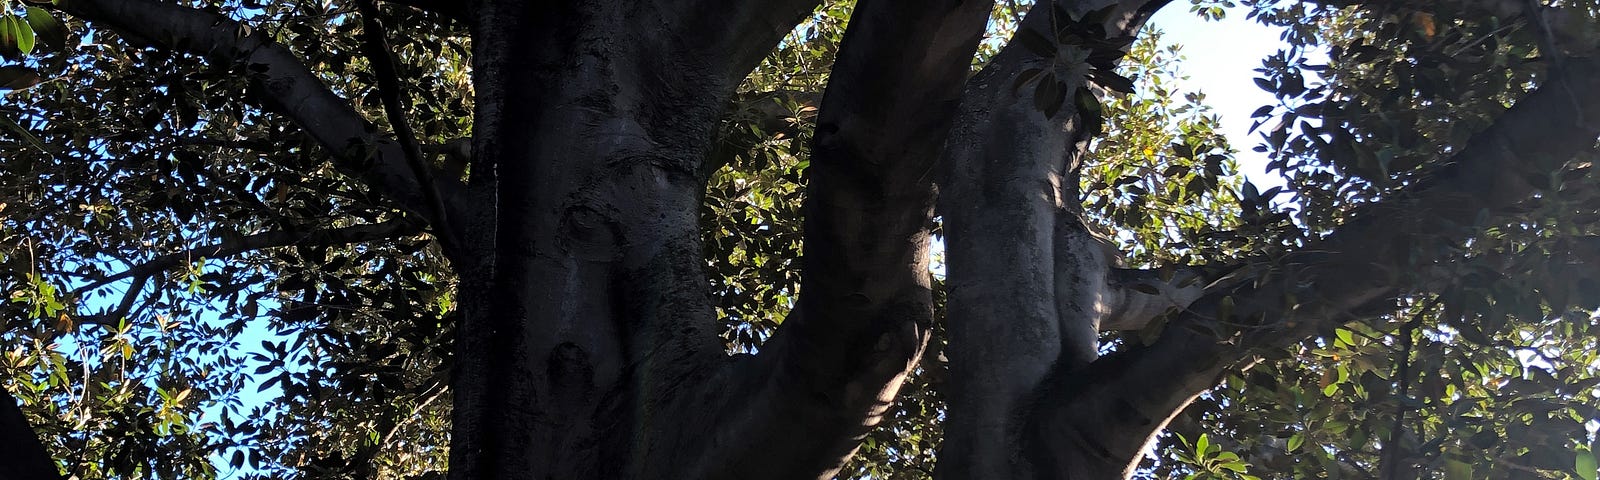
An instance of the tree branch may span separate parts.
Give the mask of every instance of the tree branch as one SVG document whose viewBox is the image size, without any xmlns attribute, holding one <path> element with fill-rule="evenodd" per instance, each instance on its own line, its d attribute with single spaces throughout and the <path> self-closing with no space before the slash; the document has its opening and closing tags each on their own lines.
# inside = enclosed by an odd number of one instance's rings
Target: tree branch
<svg viewBox="0 0 1600 480">
<path fill-rule="evenodd" d="M 640 2 L 644 4 L 661 4 L 653 14 L 677 20 L 676 32 L 696 32 L 683 38 L 691 42 L 690 47 L 715 63 L 724 73 L 724 77 L 735 84 L 757 66 L 779 41 L 820 4 L 821 0 L 681 0 L 665 2 Z"/>
<path fill-rule="evenodd" d="M 384 109 L 393 128 L 399 138 L 405 160 L 419 182 L 428 211 L 435 224 L 442 227 L 434 230 L 442 243 L 451 249 L 463 246 L 455 241 L 450 228 L 442 228 L 451 225 L 445 204 L 441 197 L 429 167 L 424 160 L 417 138 L 406 117 L 402 99 L 403 95 L 392 55 L 383 34 L 384 29 L 374 0 L 357 0 L 357 6 L 362 18 L 363 28 L 362 35 L 367 57 L 372 66 Z"/>
<path fill-rule="evenodd" d="M 0 480 L 45 480 L 61 478 L 57 465 L 44 448 L 39 438 L 20 409 L 17 401 L 4 388 L 0 388 Z"/>
<path fill-rule="evenodd" d="M 1425 276 L 1415 273 L 1449 260 L 1444 249 L 1413 249 L 1410 245 L 1435 244 L 1441 234 L 1458 241 L 1475 233 L 1474 221 L 1481 212 L 1498 213 L 1529 197 L 1536 188 L 1523 180 L 1530 173 L 1547 173 L 1594 146 L 1600 132 L 1600 96 L 1571 94 L 1600 89 L 1600 59 L 1574 57 L 1462 148 L 1429 178 L 1361 211 L 1332 234 L 1273 265 L 1273 282 L 1240 285 L 1209 293 L 1168 325 L 1153 345 L 1114 353 L 1078 372 L 1060 372 L 1038 434 L 1094 440 L 1092 446 L 1107 463 L 1136 461 L 1145 440 L 1233 365 L 1249 361 L 1255 348 L 1279 348 L 1341 323 L 1387 310 L 1399 295 L 1416 289 Z M 1256 325 L 1233 340 L 1217 339 L 1218 319 Z"/>
<path fill-rule="evenodd" d="M 401 146 L 393 140 L 373 134 L 364 118 L 345 101 L 330 90 L 285 47 L 272 42 L 264 33 L 251 31 L 248 27 L 224 16 L 176 5 L 149 0 L 75 0 L 58 4 L 59 8 L 70 14 L 115 30 L 131 43 L 203 56 L 216 63 L 241 65 L 254 84 L 263 90 L 262 101 L 286 116 L 332 153 L 338 170 L 361 179 L 375 191 L 407 210 L 431 221 L 439 229 L 451 228 L 433 216 L 418 179 L 408 166 Z M 447 199 L 456 198 L 461 185 L 447 181 L 434 184 Z"/>
<path fill-rule="evenodd" d="M 735 397 L 722 417 L 731 421 L 711 442 L 733 448 L 700 460 L 716 466 L 720 474 L 693 478 L 772 478 L 772 472 L 787 472 L 786 478 L 830 478 L 854 451 L 860 439 L 881 419 L 906 375 L 920 357 L 932 325 L 932 298 L 927 263 L 935 192 L 931 172 L 954 118 L 958 99 L 990 9 L 989 2 L 919 2 L 872 0 L 860 2 L 853 14 L 824 97 L 812 148 L 806 199 L 802 292 L 796 309 L 751 362 L 737 363 Z M 797 396 L 825 401 L 796 401 Z"/>
<path fill-rule="evenodd" d="M 1187 307 L 1203 295 L 1205 287 L 1198 272 L 1184 267 L 1165 272 L 1158 270 L 1124 269 L 1113 269 L 1109 277 L 1109 293 L 1103 301 L 1108 309 L 1099 326 L 1102 331 L 1142 329 L 1152 320 L 1173 310 L 1180 310 Z"/>
<path fill-rule="evenodd" d="M 470 17 L 471 1 L 445 0 L 382 0 L 388 3 L 408 6 L 416 9 L 435 13 L 452 20 L 466 22 Z"/>
<path fill-rule="evenodd" d="M 119 273 L 106 277 L 75 290 L 73 295 L 79 295 L 124 279 L 135 278 L 135 290 L 145 277 L 156 275 L 166 270 L 199 258 L 220 258 L 261 249 L 299 245 L 333 245 L 355 243 L 392 238 L 421 232 L 421 226 L 412 220 L 402 219 L 374 224 L 366 224 L 307 232 L 281 231 L 264 232 L 159 256 Z M 130 302 L 125 298 L 123 304 Z"/>
<path fill-rule="evenodd" d="M 1137 287 L 1108 279 L 1115 252 L 1089 232 L 1082 221 L 1078 174 L 1092 134 L 1073 97 L 1094 92 L 1081 76 L 1042 75 L 1033 83 L 1023 74 L 1065 60 L 1058 50 L 1046 52 L 1012 40 L 969 83 L 962 100 L 961 119 L 950 140 L 940 188 L 946 245 L 948 308 L 946 312 L 950 379 L 945 390 L 948 408 L 945 442 L 940 451 L 939 469 L 949 478 L 1112 478 L 1094 473 L 1072 475 L 1044 474 L 1061 452 L 1028 450 L 1022 442 L 1033 406 L 1052 370 L 1088 365 L 1097 355 L 1100 323 L 1113 328 L 1139 323 L 1148 302 L 1126 292 Z M 1064 29 L 1079 21 L 1099 21 L 1105 40 L 1132 36 L 1165 0 L 1036 2 L 1018 27 L 1017 39 L 1030 36 L 1054 44 Z M 1109 303 L 1129 310 L 1127 317 L 1118 316 Z M 1091 18 L 1085 12 L 1103 12 Z"/>
</svg>

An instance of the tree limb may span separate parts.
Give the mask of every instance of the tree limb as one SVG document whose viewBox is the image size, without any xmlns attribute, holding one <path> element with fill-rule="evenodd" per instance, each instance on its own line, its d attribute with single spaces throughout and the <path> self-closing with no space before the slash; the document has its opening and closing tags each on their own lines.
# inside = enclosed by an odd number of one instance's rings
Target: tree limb
<svg viewBox="0 0 1600 480">
<path fill-rule="evenodd" d="M 1106 310 L 1099 326 L 1101 331 L 1142 329 L 1152 320 L 1170 311 L 1184 309 L 1203 295 L 1206 286 L 1202 281 L 1199 273 L 1191 269 L 1183 268 L 1165 272 L 1158 270 L 1128 269 L 1112 269 L 1109 281 L 1110 293 L 1104 301 Z"/>
<path fill-rule="evenodd" d="M 135 278 L 135 290 L 143 278 L 158 274 L 166 270 L 199 258 L 220 258 L 261 249 L 299 245 L 337 245 L 393 238 L 409 234 L 420 233 L 420 225 L 408 219 L 402 219 L 373 224 L 367 224 L 306 232 L 278 231 L 259 233 L 159 256 L 126 270 L 88 284 L 74 291 L 75 296 L 124 279 Z"/>
<path fill-rule="evenodd" d="M 1327 328 L 1387 310 L 1398 296 L 1413 290 L 1424 278 L 1415 272 L 1449 260 L 1440 249 L 1412 249 L 1411 244 L 1433 244 L 1440 234 L 1456 240 L 1475 234 L 1474 220 L 1482 212 L 1494 214 L 1529 197 L 1536 188 L 1524 181 L 1525 173 L 1551 172 L 1574 156 L 1593 148 L 1600 131 L 1600 96 L 1571 94 L 1600 89 L 1600 59 L 1574 57 L 1462 148 L 1438 172 L 1383 201 L 1364 208 L 1328 237 L 1284 258 L 1272 267 L 1275 281 L 1226 288 L 1209 293 L 1170 323 L 1153 345 L 1116 352 L 1077 372 L 1060 372 L 1038 435 L 1094 439 L 1092 447 L 1107 462 L 1136 462 L 1144 441 L 1232 366 L 1249 361 L 1256 348 L 1281 348 Z M 1231 340 L 1216 338 L 1218 319 L 1251 324 L 1256 327 Z"/>
<path fill-rule="evenodd" d="M 440 225 L 435 231 L 447 248 L 462 247 L 454 240 L 447 211 L 429 167 L 425 161 L 416 136 L 407 119 L 402 101 L 403 95 L 393 57 L 387 43 L 377 7 L 373 0 L 357 0 L 357 6 L 362 18 L 362 35 L 367 57 L 372 66 L 385 112 L 400 141 L 404 158 L 411 171 L 419 181 L 423 196 L 435 225 Z"/>
<path fill-rule="evenodd" d="M 653 14 L 676 20 L 675 31 L 696 33 L 683 37 L 693 43 L 689 46 L 722 69 L 725 77 L 735 83 L 746 76 L 772 49 L 797 24 L 821 4 L 821 0 L 681 0 L 664 2 L 639 2 L 658 8 Z"/>
<path fill-rule="evenodd" d="M 61 478 L 57 465 L 44 448 L 39 438 L 20 409 L 16 400 L 4 388 L 0 388 L 0 480 L 45 480 Z"/>
<path fill-rule="evenodd" d="M 946 239 L 948 363 L 946 438 L 940 451 L 939 469 L 946 478 L 1111 478 L 1094 473 L 1060 475 L 1045 464 L 1062 454 L 1052 449 L 1034 451 L 1022 442 L 1034 403 L 1053 369 L 1069 369 L 1088 364 L 1099 355 L 1099 327 L 1112 304 L 1143 311 L 1143 302 L 1126 294 L 1133 284 L 1114 285 L 1108 275 L 1116 254 L 1083 225 L 1078 176 L 1092 134 L 1074 99 L 1078 93 L 1094 94 L 1081 75 L 1025 77 L 1063 59 L 1060 49 L 1046 51 L 1012 40 L 969 82 L 962 101 L 960 123 L 950 138 L 940 190 Z M 1037 2 L 1023 18 L 1016 39 L 1031 36 L 1055 43 L 1064 29 L 1080 21 L 1095 21 L 1105 40 L 1132 36 L 1165 0 Z M 1150 316 L 1140 311 L 1127 318 L 1110 317 L 1112 328 L 1139 322 L 1134 317 Z M 1043 86 L 1047 84 L 1062 96 L 1053 98 Z M 1085 12 L 1102 12 L 1090 20 Z"/>
<path fill-rule="evenodd" d="M 921 2 L 870 0 L 859 3 L 850 21 L 823 103 L 813 143 L 806 198 L 802 292 L 796 309 L 752 361 L 736 364 L 737 395 L 713 444 L 735 446 L 733 452 L 716 452 L 701 461 L 716 465 L 717 478 L 772 478 L 772 472 L 787 472 L 786 478 L 831 478 L 885 412 L 903 380 L 920 357 L 932 326 L 932 298 L 927 263 L 935 192 L 931 172 L 952 122 L 968 69 L 990 9 L 989 2 Z M 795 401 L 798 396 L 826 401 Z"/>
<path fill-rule="evenodd" d="M 447 0 L 382 0 L 388 3 L 392 3 L 438 14 L 449 19 L 464 22 L 469 20 L 470 14 L 471 2 L 467 1 Z"/>
<path fill-rule="evenodd" d="M 396 141 L 373 134 L 364 118 L 344 100 L 330 90 L 285 47 L 273 42 L 263 32 L 253 32 L 245 25 L 217 14 L 152 0 L 75 0 L 57 4 L 58 8 L 70 14 L 115 30 L 131 43 L 203 56 L 216 63 L 242 66 L 254 84 L 264 91 L 259 97 L 303 129 L 335 157 L 335 166 L 345 173 L 361 179 L 375 191 L 409 211 L 432 221 L 437 229 L 451 228 L 433 217 L 418 179 L 408 166 L 403 149 Z M 446 181 L 434 183 L 447 200 L 459 196 L 460 184 Z"/>
</svg>

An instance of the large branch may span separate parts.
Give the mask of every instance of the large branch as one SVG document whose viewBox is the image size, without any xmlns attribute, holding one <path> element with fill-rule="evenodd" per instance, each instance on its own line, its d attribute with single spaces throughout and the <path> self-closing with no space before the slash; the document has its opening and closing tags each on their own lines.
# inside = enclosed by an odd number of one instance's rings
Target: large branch
<svg viewBox="0 0 1600 480">
<path fill-rule="evenodd" d="M 43 447 L 37 435 L 18 406 L 17 401 L 4 389 L 0 387 L 0 480 L 45 480 L 61 478 L 56 464 Z"/>
<path fill-rule="evenodd" d="M 803 19 L 821 4 L 821 0 L 677 0 L 664 2 L 641 2 L 641 4 L 658 8 L 657 15 L 675 20 L 674 30 L 687 33 L 680 38 L 690 42 L 690 47 L 715 63 L 714 67 L 722 70 L 726 78 L 736 85 L 771 51 L 773 47 Z"/>
<path fill-rule="evenodd" d="M 927 257 L 934 203 L 933 163 L 939 156 L 990 8 L 989 2 L 934 2 L 870 0 L 857 4 L 825 94 L 812 149 L 806 198 L 802 292 L 796 309 L 752 361 L 738 364 L 728 422 L 712 442 L 734 448 L 704 460 L 724 466 L 717 478 L 831 478 L 886 411 L 900 385 L 920 356 L 931 330 L 932 304 Z"/>
<path fill-rule="evenodd" d="M 1474 221 L 1483 211 L 1494 215 L 1530 197 L 1536 188 L 1522 179 L 1553 171 L 1575 156 L 1592 149 L 1600 135 L 1600 97 L 1588 93 L 1600 88 L 1600 59 L 1573 59 L 1471 140 L 1431 177 L 1363 210 L 1329 236 L 1271 266 L 1274 282 L 1240 285 L 1207 295 L 1169 324 L 1154 344 L 1107 356 L 1081 372 L 1062 372 L 1039 435 L 1086 441 L 1106 467 L 1131 468 L 1147 438 L 1158 431 L 1195 396 L 1214 385 L 1221 373 L 1251 358 L 1255 348 L 1280 348 L 1323 329 L 1389 309 L 1400 295 L 1417 290 L 1427 275 L 1415 273 L 1449 260 L 1447 249 L 1411 247 L 1465 239 L 1474 234 Z M 1222 322 L 1248 325 L 1245 335 L 1227 342 L 1213 334 Z"/>
<path fill-rule="evenodd" d="M 217 14 L 152 0 L 74 0 L 57 4 L 63 11 L 83 19 L 115 30 L 131 43 L 203 56 L 216 63 L 241 66 L 254 84 L 261 88 L 263 102 L 287 117 L 333 154 L 337 168 L 364 181 L 375 191 L 413 213 L 434 220 L 420 184 L 408 165 L 401 145 L 394 140 L 374 134 L 367 121 L 346 101 L 331 91 L 284 46 L 274 43 L 264 32 L 251 30 L 236 21 Z M 461 188 L 456 182 L 442 181 L 435 184 L 449 198 Z M 434 228 L 447 229 L 449 225 L 433 222 Z"/>
</svg>

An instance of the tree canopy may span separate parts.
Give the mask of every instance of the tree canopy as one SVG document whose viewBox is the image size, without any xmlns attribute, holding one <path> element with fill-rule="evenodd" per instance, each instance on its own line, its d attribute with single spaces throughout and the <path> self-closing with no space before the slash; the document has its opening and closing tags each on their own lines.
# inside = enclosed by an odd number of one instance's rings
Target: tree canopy
<svg viewBox="0 0 1600 480">
<path fill-rule="evenodd" d="M 445 478 L 463 430 L 460 409 L 515 410 L 458 395 L 462 372 L 479 372 L 501 324 L 467 322 L 484 297 L 506 296 L 504 275 L 539 276 L 499 264 L 492 284 L 472 276 L 517 239 L 548 229 L 574 261 L 625 265 L 625 275 L 687 286 L 655 297 L 628 280 L 573 271 L 569 287 L 602 285 L 623 330 L 689 309 L 714 320 L 717 363 L 793 354 L 772 371 L 832 379 L 874 369 L 827 357 L 829 341 L 899 352 L 880 329 L 817 333 L 800 323 L 797 307 L 846 311 L 881 300 L 832 285 L 899 281 L 859 273 L 914 253 L 923 228 L 950 250 L 921 272 L 932 315 L 862 431 L 840 429 L 818 455 L 845 448 L 837 479 L 963 479 L 940 453 L 982 456 L 981 433 L 946 449 L 946 425 L 975 410 L 973 358 L 1028 362 L 1026 348 L 974 351 L 973 335 L 1012 318 L 1010 296 L 982 306 L 971 297 L 1023 295 L 1031 288 L 1093 290 L 1000 270 L 1013 249 L 1019 262 L 1052 261 L 972 233 L 1036 219 L 995 206 L 1013 182 L 1050 183 L 1063 195 L 1041 235 L 1093 240 L 1053 247 L 1055 262 L 1097 263 L 1117 289 L 1089 303 L 1121 306 L 1088 324 L 1087 353 L 1067 331 L 1022 396 L 1040 444 L 1135 455 L 1134 478 L 1597 479 L 1600 411 L 1600 177 L 1592 174 L 1600 114 L 1600 5 L 1584 1 L 1442 0 L 999 2 L 979 4 L 987 25 L 978 31 L 913 2 L 698 2 L 694 8 L 651 7 L 662 23 L 701 21 L 706 4 L 730 4 L 730 20 L 772 7 L 771 33 L 717 52 L 727 63 L 688 59 L 656 71 L 657 46 L 556 26 L 647 22 L 635 10 L 502 8 L 499 2 L 416 0 L 63 0 L 4 2 L 0 31 L 0 388 L 0 465 L 0 479 L 20 473 L 35 437 L 61 474 L 78 478 Z M 1254 83 L 1277 100 L 1256 110 L 1258 140 L 1230 145 L 1203 93 L 1184 87 L 1182 49 L 1142 22 L 1159 7 L 1207 16 L 1242 15 L 1284 31 L 1280 53 L 1263 60 Z M 623 392 L 595 409 L 658 429 L 652 396 L 695 381 L 745 389 L 755 419 L 768 395 L 831 406 L 854 396 L 764 387 L 736 375 L 658 367 L 693 355 L 693 345 L 650 323 L 645 343 L 610 352 L 579 342 L 555 343 L 546 379 L 604 378 L 609 367 L 632 380 L 571 386 L 574 392 Z M 577 87 L 483 81 L 479 76 L 585 69 L 584 61 L 546 61 L 581 49 L 636 58 L 604 69 L 650 79 L 546 108 L 533 92 Z M 610 137 L 585 151 L 533 151 L 525 165 L 483 160 L 519 148 L 520 124 L 565 136 L 558 109 L 601 111 L 604 101 L 637 102 L 644 121 L 589 119 Z M 497 179 L 569 177 L 560 158 L 616 154 L 604 165 L 667 164 L 658 178 L 617 167 L 624 191 L 486 191 Z M 1239 174 L 1240 149 L 1264 153 L 1286 186 L 1262 189 Z M 1159 434 L 1094 443 L 1052 437 L 1088 436 L 1143 415 Z M 693 213 L 643 193 L 680 178 L 698 180 Z M 715 104 L 697 104 L 683 86 L 724 73 L 736 79 Z M 548 222 L 507 194 L 581 205 Z M 498 219 L 525 213 L 530 232 L 473 228 L 492 204 Z M 548 310 L 593 308 L 572 291 L 535 291 Z M 634 234 L 670 223 L 674 214 L 697 226 L 698 238 Z M 694 268 L 630 253 L 636 247 L 687 251 Z M 647 472 L 654 459 L 596 433 L 592 451 L 631 453 Z M 1069 155 L 1064 165 L 1004 171 L 1025 155 Z M 898 87 L 921 96 L 850 110 Z M 903 57 L 870 50 L 872 40 L 905 39 Z M 675 155 L 629 155 L 633 135 Z M 863 207 L 881 199 L 931 220 Z M 638 205 L 589 202 L 602 195 L 637 196 Z M 565 393 L 506 391 L 506 402 Z M 640 426 L 631 441 L 653 445 L 661 435 Z M 1006 138 L 1052 140 L 1005 151 Z M 928 85 L 878 70 L 924 72 Z M 475 246 L 482 235 L 499 239 L 494 255 Z M 751 442 L 803 433 L 761 431 Z M 895 144 L 930 130 L 937 138 Z"/>
</svg>

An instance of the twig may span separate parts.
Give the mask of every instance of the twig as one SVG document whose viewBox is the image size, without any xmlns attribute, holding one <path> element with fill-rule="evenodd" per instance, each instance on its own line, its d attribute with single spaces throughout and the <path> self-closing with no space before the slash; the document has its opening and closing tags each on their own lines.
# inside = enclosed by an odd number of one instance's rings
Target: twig
<svg viewBox="0 0 1600 480">
<path fill-rule="evenodd" d="M 1399 384 L 1397 393 L 1394 420 L 1383 446 L 1383 453 L 1380 458 L 1384 480 L 1395 480 L 1398 469 L 1398 456 L 1400 451 L 1396 449 L 1399 436 L 1403 428 L 1404 416 L 1406 410 L 1404 400 L 1410 385 L 1410 357 L 1413 344 L 1412 336 L 1422 320 L 1440 301 L 1440 297 L 1435 297 L 1401 328 L 1401 350 L 1396 372 Z"/>
<path fill-rule="evenodd" d="M 363 25 L 363 43 L 377 81 L 377 86 L 385 111 L 402 147 L 405 158 L 417 180 L 431 212 L 434 233 L 442 243 L 452 247 L 459 246 L 453 239 L 445 205 L 429 168 L 423 160 L 422 153 L 414 132 L 405 117 L 397 71 L 386 40 L 383 35 L 384 30 L 378 15 L 377 7 L 373 0 L 357 0 L 357 7 L 361 14 Z"/>
</svg>

